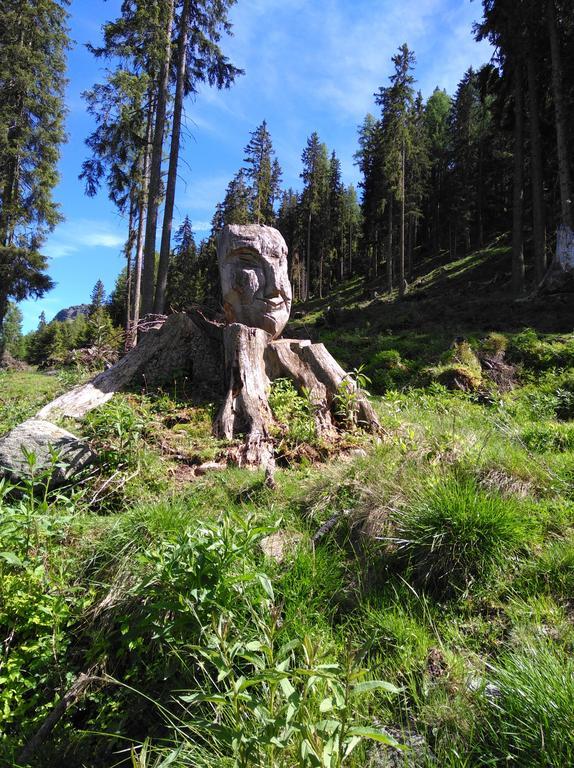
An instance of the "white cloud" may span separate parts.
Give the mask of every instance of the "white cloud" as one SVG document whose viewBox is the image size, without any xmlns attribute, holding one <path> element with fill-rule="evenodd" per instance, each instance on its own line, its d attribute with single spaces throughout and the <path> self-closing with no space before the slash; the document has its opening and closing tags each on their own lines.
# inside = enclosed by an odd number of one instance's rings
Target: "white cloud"
<svg viewBox="0 0 574 768">
<path fill-rule="evenodd" d="M 424 95 L 428 96 L 438 82 L 452 92 L 469 65 L 483 62 L 489 58 L 488 44 L 477 45 L 472 36 L 472 22 L 480 16 L 480 5 L 458 0 L 417 0 L 414 8 L 407 8 L 403 0 L 357 0 L 352 4 L 344 0 L 325 0 L 319 3 L 311 3 L 300 0 L 285 3 L 280 0 L 248 0 L 239 4 L 233 13 L 235 38 L 226 45 L 231 59 L 247 71 L 230 92 L 221 93 L 211 89 L 201 90 L 201 101 L 237 118 L 247 114 L 253 123 L 253 106 L 268 103 L 286 115 L 292 109 L 299 113 L 315 108 L 327 109 L 337 119 L 358 121 L 373 107 L 373 94 L 378 87 L 387 84 L 392 68 L 391 57 L 405 41 L 417 56 Z"/>
<path fill-rule="evenodd" d="M 43 250 L 44 254 L 51 259 L 63 258 L 79 251 L 84 248 L 120 249 L 124 244 L 126 235 L 122 227 L 114 228 L 112 224 L 86 219 L 68 220 L 60 225 L 49 238 Z"/>
<path fill-rule="evenodd" d="M 195 222 L 192 222 L 192 227 L 194 232 L 206 232 L 210 231 L 212 226 L 210 221 L 199 221 Z"/>
</svg>

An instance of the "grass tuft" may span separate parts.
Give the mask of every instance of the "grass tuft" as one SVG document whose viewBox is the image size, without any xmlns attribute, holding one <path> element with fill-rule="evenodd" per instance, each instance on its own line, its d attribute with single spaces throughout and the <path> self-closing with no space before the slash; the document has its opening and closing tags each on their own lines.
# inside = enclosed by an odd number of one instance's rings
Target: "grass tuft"
<svg viewBox="0 0 574 768">
<path fill-rule="evenodd" d="M 473 478 L 450 475 L 421 489 L 411 504 L 405 505 L 397 514 L 396 525 L 400 556 L 409 563 L 414 580 L 431 591 L 441 593 L 466 592 L 476 582 L 486 579 L 495 567 L 501 565 L 509 556 L 523 548 L 533 537 L 535 523 L 522 515 L 519 502 L 511 498 L 503 498 L 480 488 Z"/>
<path fill-rule="evenodd" d="M 509 764 L 519 765 L 523 768 L 546 766 L 550 768 L 562 768 L 574 764 L 574 660 L 543 643 L 504 656 L 496 669 L 494 683 L 499 693 L 491 703 L 487 712 L 486 747 L 481 763 L 487 765 Z"/>
</svg>

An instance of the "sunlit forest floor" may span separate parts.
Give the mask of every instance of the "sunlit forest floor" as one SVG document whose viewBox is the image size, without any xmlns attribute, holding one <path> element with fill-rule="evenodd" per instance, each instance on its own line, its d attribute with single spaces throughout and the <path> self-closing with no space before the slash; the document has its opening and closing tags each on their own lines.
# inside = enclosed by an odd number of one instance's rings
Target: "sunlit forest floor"
<svg viewBox="0 0 574 768">
<path fill-rule="evenodd" d="M 277 488 L 267 488 L 262 473 L 226 468 L 198 475 L 197 467 L 221 460 L 227 446 L 210 435 L 216 403 L 196 403 L 188 381 L 176 381 L 162 392 L 125 393 L 91 414 L 79 428 L 98 452 L 100 464 L 72 488 L 49 492 L 42 477 L 16 488 L 0 483 L 0 756 L 9 766 L 82 672 L 94 677 L 89 689 L 62 716 L 29 763 L 37 767 L 170 766 L 371 766 L 565 766 L 574 764 L 574 314 L 570 297 L 540 297 L 512 303 L 501 264 L 508 264 L 508 250 L 497 245 L 414 277 L 404 301 L 383 294 L 379 283 L 350 282 L 337 294 L 298 308 L 290 332 L 322 341 L 347 369 L 365 377 L 383 428 L 377 439 L 354 428 L 334 450 L 315 436 L 309 403 L 284 381 L 275 386 L 269 398 L 279 422 Z M 0 373 L 0 433 L 8 430 L 72 383 L 74 373 Z"/>
</svg>

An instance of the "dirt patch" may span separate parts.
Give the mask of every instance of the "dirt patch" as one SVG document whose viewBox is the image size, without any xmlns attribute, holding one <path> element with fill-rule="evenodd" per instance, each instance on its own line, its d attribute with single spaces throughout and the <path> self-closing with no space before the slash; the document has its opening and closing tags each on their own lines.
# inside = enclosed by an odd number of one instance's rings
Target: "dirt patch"
<svg viewBox="0 0 574 768">
<path fill-rule="evenodd" d="M 26 363 L 13 357 L 9 352 L 5 351 L 0 355 L 0 370 L 15 371 L 21 371 L 30 370 L 30 366 Z"/>
<path fill-rule="evenodd" d="M 485 473 L 480 479 L 481 486 L 486 490 L 491 492 L 495 492 L 504 496 L 512 496 L 520 498 L 525 498 L 533 493 L 533 488 L 532 483 L 523 479 L 515 477 L 498 468 L 492 468 Z"/>
<path fill-rule="evenodd" d="M 506 362 L 503 354 L 492 356 L 479 355 L 479 357 L 484 377 L 495 384 L 499 392 L 504 393 L 508 392 L 514 389 L 517 383 L 516 378 L 516 367 Z"/>
</svg>

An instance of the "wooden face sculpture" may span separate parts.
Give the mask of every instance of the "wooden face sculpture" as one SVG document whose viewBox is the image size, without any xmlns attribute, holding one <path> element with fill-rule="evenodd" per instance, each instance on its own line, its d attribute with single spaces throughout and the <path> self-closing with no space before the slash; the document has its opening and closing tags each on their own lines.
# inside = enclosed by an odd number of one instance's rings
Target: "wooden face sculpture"
<svg viewBox="0 0 574 768">
<path fill-rule="evenodd" d="M 276 339 L 282 332 L 289 318 L 292 300 L 292 292 L 288 276 L 287 255 L 287 246 L 279 231 L 271 227 L 260 225 L 226 225 L 220 235 L 218 245 L 218 259 L 226 319 L 230 323 L 238 323 L 263 329 Z"/>
</svg>

